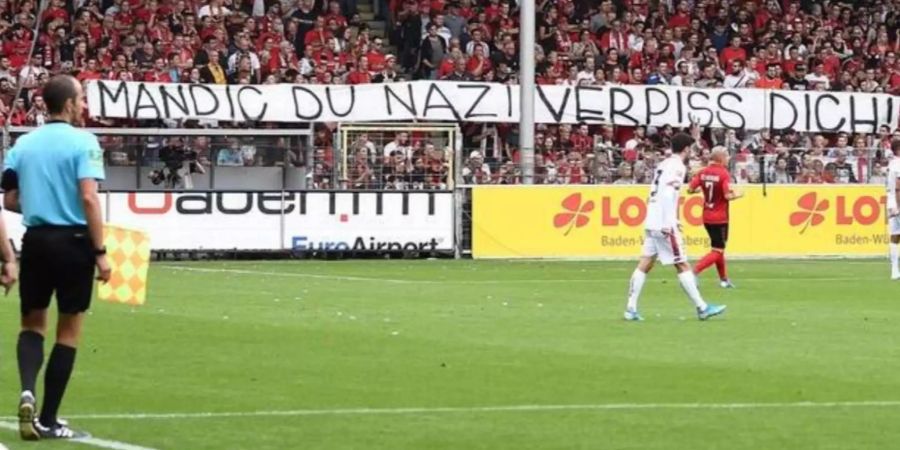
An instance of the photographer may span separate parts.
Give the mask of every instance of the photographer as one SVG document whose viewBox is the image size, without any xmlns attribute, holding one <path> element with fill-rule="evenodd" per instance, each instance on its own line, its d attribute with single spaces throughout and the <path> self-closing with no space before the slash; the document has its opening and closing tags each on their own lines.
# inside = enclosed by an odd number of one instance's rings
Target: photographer
<svg viewBox="0 0 900 450">
<path fill-rule="evenodd" d="M 170 139 L 164 147 L 160 151 L 159 155 L 160 159 L 165 165 L 164 169 L 151 171 L 150 180 L 156 185 L 165 182 L 165 188 L 172 189 L 193 189 L 193 183 L 190 175 L 194 173 L 204 174 L 205 170 L 198 161 L 198 154 L 184 145 L 183 138 L 177 137 Z"/>
</svg>

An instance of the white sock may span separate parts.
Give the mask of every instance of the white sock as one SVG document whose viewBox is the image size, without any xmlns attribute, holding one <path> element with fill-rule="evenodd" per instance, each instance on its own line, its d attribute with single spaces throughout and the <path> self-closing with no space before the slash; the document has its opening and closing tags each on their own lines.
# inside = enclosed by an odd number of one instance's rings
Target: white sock
<svg viewBox="0 0 900 450">
<path fill-rule="evenodd" d="M 629 293 L 627 305 L 627 310 L 637 311 L 637 305 L 640 294 L 646 279 L 647 274 L 636 268 L 630 280 Z"/>
<path fill-rule="evenodd" d="M 892 273 L 896 274 L 900 269 L 900 244 L 889 243 L 891 265 L 892 269 Z"/>
<path fill-rule="evenodd" d="M 707 306 L 706 302 L 702 298 L 697 286 L 695 277 L 692 271 L 689 270 L 678 274 L 679 281 L 682 287 L 685 292 L 694 303 L 697 308 L 701 310 L 705 310 Z"/>
</svg>

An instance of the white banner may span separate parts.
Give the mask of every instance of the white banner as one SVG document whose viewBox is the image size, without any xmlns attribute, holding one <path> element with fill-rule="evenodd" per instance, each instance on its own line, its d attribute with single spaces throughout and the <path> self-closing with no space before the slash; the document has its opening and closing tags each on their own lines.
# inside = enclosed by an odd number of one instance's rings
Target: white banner
<svg viewBox="0 0 900 450">
<path fill-rule="evenodd" d="M 108 223 L 146 231 L 150 235 L 152 250 L 256 250 L 347 251 L 368 252 L 412 250 L 431 251 L 451 251 L 454 247 L 453 193 L 445 192 L 398 192 L 211 192 L 149 192 L 100 194 Z M 12 239 L 19 247 L 24 230 L 19 215 L 4 211 L 5 219 Z"/>
<path fill-rule="evenodd" d="M 493 83 L 432 81 L 355 85 L 210 85 L 108 81 L 91 81 L 88 86 L 87 98 L 91 116 L 104 118 L 249 120 L 271 122 L 313 122 L 430 121 L 519 122 L 519 93 L 516 86 Z M 876 94 L 748 89 L 703 89 L 667 86 L 622 85 L 597 87 L 537 86 L 535 112 L 538 123 L 589 123 L 688 127 L 693 117 L 705 126 L 741 129 L 794 129 L 800 131 L 831 132 L 839 131 L 873 133 L 883 124 L 896 129 L 900 115 L 900 100 L 888 94 Z"/>
</svg>

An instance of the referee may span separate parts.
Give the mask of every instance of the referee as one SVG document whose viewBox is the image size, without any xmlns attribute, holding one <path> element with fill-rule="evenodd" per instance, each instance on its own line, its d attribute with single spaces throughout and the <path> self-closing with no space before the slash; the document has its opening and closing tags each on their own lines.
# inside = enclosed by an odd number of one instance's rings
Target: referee
<svg viewBox="0 0 900 450">
<path fill-rule="evenodd" d="M 98 192 L 98 180 L 104 180 L 103 153 L 95 135 L 75 128 L 83 124 L 84 94 L 80 83 L 70 76 L 55 76 L 44 86 L 43 95 L 51 121 L 18 139 L 7 157 L 0 185 L 4 191 L 4 205 L 9 210 L 22 213 L 26 232 L 22 240 L 20 281 L 21 331 L 18 337 L 17 352 L 21 389 L 19 408 L 19 426 L 21 437 L 28 440 L 86 437 L 86 433 L 72 431 L 57 415 L 73 367 L 85 312 L 90 307 L 95 265 L 99 273 L 96 279 L 106 282 L 110 279 L 110 269 L 103 244 L 102 218 Z M 45 372 L 43 402 L 39 418 L 36 414 L 36 380 L 44 359 L 44 337 L 46 333 L 48 309 L 54 292 L 57 298 L 58 320 L 55 344 L 50 355 Z"/>
</svg>

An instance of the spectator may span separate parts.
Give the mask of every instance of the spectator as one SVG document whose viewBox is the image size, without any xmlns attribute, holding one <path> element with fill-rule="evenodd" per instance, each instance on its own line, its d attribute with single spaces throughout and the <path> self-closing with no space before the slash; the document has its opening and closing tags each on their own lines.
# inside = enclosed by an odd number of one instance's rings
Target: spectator
<svg viewBox="0 0 900 450">
<path fill-rule="evenodd" d="M 251 42 L 249 34 L 245 33 L 239 33 L 236 37 L 236 48 L 235 50 L 228 59 L 228 72 L 232 74 L 240 69 L 237 64 L 245 57 L 249 59 L 250 65 L 250 71 L 258 76 L 261 66 L 258 55 L 251 49 Z M 255 81 L 258 83 L 258 79 Z"/>
<path fill-rule="evenodd" d="M 43 66 L 43 54 L 42 50 L 36 49 L 31 59 L 29 64 L 25 65 L 19 72 L 19 82 L 24 89 L 35 89 L 38 85 L 38 77 L 41 75 L 48 76 L 48 71 Z"/>
<path fill-rule="evenodd" d="M 258 84 L 260 79 L 260 74 L 253 69 L 252 61 L 249 55 L 242 55 L 239 60 L 236 70 L 228 77 L 228 84 Z"/>
<path fill-rule="evenodd" d="M 203 6 L 198 10 L 197 17 L 202 19 L 204 17 L 208 16 L 212 17 L 215 22 L 222 22 L 233 13 L 230 9 L 222 5 L 222 0 L 209 0 L 209 3 Z M 128 3 L 127 0 L 123 3 Z"/>
<path fill-rule="evenodd" d="M 793 178 L 788 171 L 788 160 L 785 158 L 778 158 L 775 163 L 774 172 L 771 182 L 778 184 L 788 184 L 793 182 Z"/>
<path fill-rule="evenodd" d="M 173 81 L 168 70 L 166 60 L 159 56 L 154 63 L 153 70 L 146 72 L 143 81 L 150 82 L 160 82 L 164 83 L 173 82 Z M 90 59 L 89 61 L 89 66 L 90 68 Z"/>
<path fill-rule="evenodd" d="M 4 55 L 5 56 L 0 56 L 0 80 L 7 80 L 11 83 L 15 83 L 17 78 L 13 73 L 13 69 L 11 65 L 10 58 Z"/>
<path fill-rule="evenodd" d="M 471 81 L 475 78 L 467 71 L 467 63 L 465 59 L 461 56 L 460 56 L 452 62 L 453 66 L 452 72 L 443 77 L 444 80 L 453 81 Z"/>
<path fill-rule="evenodd" d="M 398 152 L 408 158 L 412 158 L 412 154 L 413 152 L 412 147 L 409 142 L 409 134 L 406 132 L 398 132 L 393 140 L 384 146 L 383 153 L 383 157 L 388 157 L 396 152 Z"/>
<path fill-rule="evenodd" d="M 471 77 L 476 80 L 484 80 L 487 74 L 493 70 L 493 66 L 490 60 L 486 56 L 482 47 L 476 47 L 474 54 L 468 61 L 466 65 L 466 70 Z"/>
<path fill-rule="evenodd" d="M 469 184 L 488 184 L 492 181 L 490 168 L 484 161 L 481 152 L 475 151 L 471 152 L 462 169 L 462 175 L 464 183 Z"/>
<path fill-rule="evenodd" d="M 8 115 L 8 121 L 11 126 L 25 126 L 27 122 L 28 111 L 26 109 L 25 99 L 17 98 L 13 102 Z"/>
<path fill-rule="evenodd" d="M 873 175 L 869 181 L 871 184 L 884 185 L 886 184 L 887 166 L 881 162 L 876 162 L 873 171 Z"/>
<path fill-rule="evenodd" d="M 825 71 L 825 65 L 821 62 L 817 62 L 814 66 L 814 72 L 805 76 L 804 78 L 811 90 L 821 89 L 826 90 L 830 89 L 831 82 Z"/>
<path fill-rule="evenodd" d="M 383 70 L 374 76 L 372 82 L 375 83 L 387 83 L 397 81 L 401 78 L 399 72 L 397 65 L 396 57 L 393 55 L 387 55 L 385 58 L 385 66 Z"/>
<path fill-rule="evenodd" d="M 790 74 L 787 83 L 790 89 L 803 91 L 811 89 L 810 84 L 807 80 L 807 68 L 806 64 L 798 64 L 795 68 L 795 72 Z"/>
<path fill-rule="evenodd" d="M 471 34 L 472 38 L 466 45 L 466 54 L 470 56 L 473 55 L 476 48 L 480 48 L 485 49 L 490 47 L 484 40 L 484 33 L 483 29 L 479 28 L 475 28 Z"/>
<path fill-rule="evenodd" d="M 743 67 L 743 62 L 740 60 L 732 60 L 730 63 L 731 72 L 725 76 L 724 82 L 723 84 L 725 88 L 742 88 L 747 87 L 748 83 L 752 84 L 752 78 Z"/>
<path fill-rule="evenodd" d="M 44 124 L 49 115 L 45 104 L 41 95 L 35 95 L 32 100 L 32 106 L 26 115 L 25 124 L 29 126 L 39 126 Z"/>
<path fill-rule="evenodd" d="M 833 182 L 844 184 L 850 183 L 855 184 L 858 182 L 854 173 L 855 171 L 853 166 L 847 162 L 847 154 L 846 150 L 839 150 L 837 153 L 835 162 L 829 164 L 833 166 Z"/>
<path fill-rule="evenodd" d="M 449 47 L 451 38 L 453 37 L 452 31 L 448 28 L 444 22 L 444 14 L 436 14 L 432 22 L 434 25 L 437 35 L 443 39 L 445 43 L 445 47 Z M 427 37 L 423 34 L 423 38 Z"/>
<path fill-rule="evenodd" d="M 368 58 L 363 56 L 358 59 L 357 67 L 347 75 L 347 83 L 352 85 L 359 84 L 364 84 L 371 83 L 372 77 L 369 71 Z"/>
<path fill-rule="evenodd" d="M 436 79 L 439 67 L 447 50 L 447 45 L 444 39 L 437 34 L 438 30 L 436 24 L 429 24 L 428 29 L 428 33 L 422 41 L 420 46 L 419 63 L 419 72 L 421 77 L 427 79 Z M 484 58 L 483 51 L 480 57 Z"/>
<path fill-rule="evenodd" d="M 243 166 L 244 162 L 243 155 L 241 150 L 239 141 L 235 138 L 230 138 L 228 141 L 228 147 L 220 149 L 217 154 L 216 163 L 217 166 Z"/>
<path fill-rule="evenodd" d="M 755 84 L 756 88 L 771 89 L 781 89 L 784 83 L 781 79 L 778 74 L 780 67 L 777 63 L 769 63 L 766 68 L 765 76 L 757 80 Z"/>
<path fill-rule="evenodd" d="M 228 79 L 224 70 L 220 63 L 221 59 L 217 50 L 210 50 L 208 53 L 208 63 L 204 66 L 200 68 L 200 78 L 204 83 L 217 84 L 228 84 Z"/>
<path fill-rule="evenodd" d="M 461 15 L 460 4 L 455 1 L 451 1 L 449 5 L 447 14 L 444 16 L 443 21 L 450 33 L 450 38 L 462 38 L 467 32 L 467 18 Z"/>
<path fill-rule="evenodd" d="M 827 153 L 829 158 L 836 158 L 839 154 L 843 152 L 845 158 L 848 153 L 853 151 L 853 148 L 849 144 L 849 137 L 847 133 L 839 133 L 834 147 L 830 148 Z M 821 137 L 821 141 L 824 141 L 825 137 Z"/>
<path fill-rule="evenodd" d="M 731 37 L 731 45 L 721 51 L 720 62 L 723 67 L 731 67 L 734 61 L 739 61 L 743 62 L 747 60 L 747 53 L 742 44 L 742 38 L 738 35 Z"/>
<path fill-rule="evenodd" d="M 630 185 L 635 183 L 634 175 L 633 170 L 631 163 L 627 162 L 622 162 L 619 166 L 617 170 L 617 178 L 613 184 L 620 185 Z"/>
</svg>

